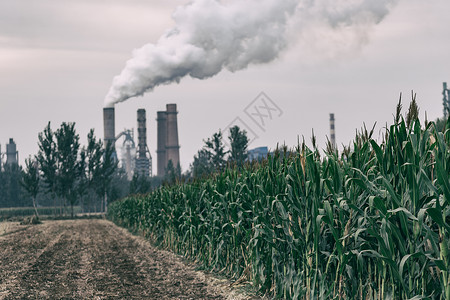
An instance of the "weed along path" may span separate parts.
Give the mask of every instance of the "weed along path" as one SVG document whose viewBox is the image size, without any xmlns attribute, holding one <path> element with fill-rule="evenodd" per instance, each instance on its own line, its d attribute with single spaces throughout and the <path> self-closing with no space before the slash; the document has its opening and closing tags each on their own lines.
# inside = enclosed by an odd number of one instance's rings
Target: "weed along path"
<svg viewBox="0 0 450 300">
<path fill-rule="evenodd" d="M 198 271 L 177 256 L 171 253 L 154 248 L 148 242 L 105 220 L 71 220 L 67 221 L 49 221 L 39 225 L 29 226 L 14 226 L 8 231 L 0 233 L 0 299 L 226 299 L 245 298 L 237 296 L 231 296 L 226 288 L 230 284 Z"/>
</svg>

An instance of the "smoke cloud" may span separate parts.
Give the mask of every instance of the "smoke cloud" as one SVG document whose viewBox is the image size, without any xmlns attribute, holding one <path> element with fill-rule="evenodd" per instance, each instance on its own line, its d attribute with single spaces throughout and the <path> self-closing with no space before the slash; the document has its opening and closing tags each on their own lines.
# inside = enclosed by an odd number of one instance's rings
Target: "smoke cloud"
<svg viewBox="0 0 450 300">
<path fill-rule="evenodd" d="M 249 65 L 267 63 L 277 58 L 282 51 L 296 40 L 295 33 L 301 33 L 313 24 L 321 24 L 337 30 L 344 28 L 366 28 L 383 20 L 396 0 L 231 0 L 227 1 L 213 0 L 195 0 L 189 4 L 177 8 L 172 16 L 177 26 L 167 31 L 154 45 L 150 43 L 133 51 L 132 57 L 126 64 L 120 75 L 114 77 L 112 85 L 105 99 L 105 106 L 111 106 L 135 96 L 140 96 L 160 85 L 177 83 L 185 76 L 201 79 L 212 77 L 225 69 L 233 72 L 247 68 Z"/>
</svg>

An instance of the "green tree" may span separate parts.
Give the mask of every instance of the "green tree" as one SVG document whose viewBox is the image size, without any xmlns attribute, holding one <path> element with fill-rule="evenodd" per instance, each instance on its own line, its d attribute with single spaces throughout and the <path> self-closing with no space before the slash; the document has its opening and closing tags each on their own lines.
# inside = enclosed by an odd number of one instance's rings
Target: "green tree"
<svg viewBox="0 0 450 300">
<path fill-rule="evenodd" d="M 57 171 L 57 150 L 53 132 L 51 129 L 51 125 L 50 121 L 45 128 L 43 132 L 39 133 L 38 138 L 38 144 L 39 150 L 36 158 L 43 176 L 43 180 L 46 187 L 46 191 L 50 196 L 53 200 L 53 204 L 55 208 L 55 215 L 56 213 L 56 199 L 57 177 L 56 175 Z"/>
<path fill-rule="evenodd" d="M 124 198 L 125 196 L 129 195 L 130 187 L 130 182 L 128 179 L 126 171 L 122 168 L 117 168 L 112 176 L 110 187 L 108 195 L 108 202 L 110 205 L 113 201 Z"/>
<path fill-rule="evenodd" d="M 181 178 L 181 167 L 179 163 L 178 163 L 176 167 L 174 165 L 172 160 L 169 160 L 166 170 L 165 182 L 169 184 L 173 184 L 180 180 Z"/>
<path fill-rule="evenodd" d="M 3 206 L 8 207 L 15 207 L 24 206 L 25 200 L 23 197 L 23 190 L 21 184 L 21 167 L 17 164 L 5 164 L 2 174 L 2 181 L 1 183 L 2 187 L 0 191 L 3 197 Z"/>
<path fill-rule="evenodd" d="M 225 167 L 226 163 L 225 155 L 227 154 L 223 140 L 222 132 L 219 129 L 219 131 L 220 132 L 214 133 L 212 137 L 205 141 L 205 145 L 204 149 L 208 151 L 210 153 L 210 157 L 211 163 L 215 171 L 220 171 Z"/>
<path fill-rule="evenodd" d="M 39 216 L 38 214 L 37 207 L 36 198 L 39 192 L 39 184 L 40 180 L 38 164 L 36 160 L 30 157 L 25 160 L 25 170 L 22 170 L 22 179 L 21 183 L 31 198 L 32 202 L 35 212 L 36 219 L 39 220 Z"/>
<path fill-rule="evenodd" d="M 213 168 L 211 160 L 211 156 L 210 152 L 204 149 L 200 149 L 196 155 L 194 155 L 194 160 L 190 167 L 192 175 L 195 178 L 199 178 L 204 177 L 212 173 L 213 172 Z"/>
<path fill-rule="evenodd" d="M 102 178 L 101 170 L 102 166 L 102 159 L 104 152 L 103 145 L 101 139 L 97 139 L 95 135 L 94 129 L 91 129 L 87 137 L 87 146 L 83 150 L 86 161 L 85 178 L 86 182 L 86 190 L 85 194 L 87 199 L 84 204 L 90 207 L 90 208 L 94 205 L 93 201 L 96 200 L 96 195 L 99 194 L 102 200 L 104 196 L 102 193 L 98 193 L 98 187 L 100 185 Z"/>
<path fill-rule="evenodd" d="M 63 122 L 60 127 L 55 133 L 57 149 L 57 159 L 58 163 L 57 176 L 58 188 L 57 190 L 64 202 L 64 209 L 68 200 L 71 207 L 71 215 L 73 218 L 73 207 L 76 203 L 78 199 L 77 189 L 75 185 L 79 169 L 78 161 L 79 149 L 80 146 L 79 141 L 79 136 L 76 132 L 75 127 L 75 123 L 69 123 Z"/>
<path fill-rule="evenodd" d="M 235 126 L 230 129 L 230 133 L 229 138 L 231 147 L 230 152 L 229 161 L 235 164 L 240 167 L 244 164 L 248 156 L 247 150 L 249 141 L 247 134 L 245 130 L 240 130 L 239 126 Z"/>
<path fill-rule="evenodd" d="M 142 175 L 136 172 L 133 176 L 132 180 L 130 182 L 129 190 L 129 194 L 144 194 L 150 192 L 152 187 L 151 180 L 150 178 L 144 175 Z"/>
<path fill-rule="evenodd" d="M 77 202 L 80 201 L 83 205 L 83 199 L 87 192 L 88 188 L 88 182 L 86 172 L 87 167 L 86 166 L 86 148 L 82 147 L 80 151 L 79 159 L 77 165 L 77 175 L 75 184 L 76 188 L 76 194 L 78 198 Z"/>
<path fill-rule="evenodd" d="M 101 198 L 103 196 L 102 207 L 104 212 L 107 213 L 108 198 L 108 194 L 114 174 L 116 170 L 118 165 L 117 160 L 115 157 L 115 150 L 112 144 L 106 143 L 101 163 L 98 167 L 94 175 L 97 186 L 97 191 Z"/>
</svg>

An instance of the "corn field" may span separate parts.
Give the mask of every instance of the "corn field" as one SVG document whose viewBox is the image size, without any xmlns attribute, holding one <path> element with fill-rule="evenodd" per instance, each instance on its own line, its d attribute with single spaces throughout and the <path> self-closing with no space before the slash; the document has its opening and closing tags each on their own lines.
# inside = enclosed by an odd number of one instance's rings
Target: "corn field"
<svg viewBox="0 0 450 300">
<path fill-rule="evenodd" d="M 366 129 L 357 134 L 350 150 L 346 149 L 340 154 L 330 147 L 324 154 L 314 145 L 311 150 L 303 142 L 294 151 L 278 150 L 265 161 L 247 166 L 241 170 L 231 168 L 210 178 L 159 189 L 148 195 L 134 196 L 111 204 L 108 210 L 108 218 L 120 225 L 140 232 L 160 245 L 191 258 L 208 269 L 220 272 L 236 280 L 250 282 L 262 293 L 276 298 L 297 299 L 450 299 L 449 248 L 450 220 L 450 118 L 444 132 L 437 132 L 432 122 L 423 127 L 418 120 L 409 126 L 402 120 L 386 129 L 383 143 L 377 143 Z"/>
</svg>

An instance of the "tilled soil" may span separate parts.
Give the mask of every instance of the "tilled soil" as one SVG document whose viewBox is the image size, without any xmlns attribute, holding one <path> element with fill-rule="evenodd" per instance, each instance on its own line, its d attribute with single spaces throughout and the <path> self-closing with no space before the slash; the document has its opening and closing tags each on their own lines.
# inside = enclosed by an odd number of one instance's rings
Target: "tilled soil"
<svg viewBox="0 0 450 300">
<path fill-rule="evenodd" d="M 70 221 L 49 221 L 39 225 L 29 226 L 20 226 L 0 235 L 0 299 L 220 299 L 233 298 L 224 287 L 228 285 L 198 271 L 174 254 L 154 248 L 144 239 L 137 237 L 105 220 L 72 220 Z"/>
</svg>

